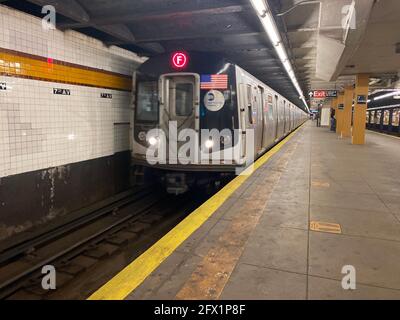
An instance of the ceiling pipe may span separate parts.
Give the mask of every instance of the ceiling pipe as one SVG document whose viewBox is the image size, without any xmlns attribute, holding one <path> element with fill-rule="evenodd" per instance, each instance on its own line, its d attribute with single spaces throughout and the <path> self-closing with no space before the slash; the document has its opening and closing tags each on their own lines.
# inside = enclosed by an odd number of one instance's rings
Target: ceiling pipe
<svg viewBox="0 0 400 320">
<path fill-rule="evenodd" d="M 298 7 L 303 5 L 314 4 L 320 4 L 321 6 L 321 1 L 314 1 L 304 0 L 306 1 L 302 1 L 298 3 L 297 3 L 293 6 L 287 10 L 281 13 L 280 13 L 276 15 L 280 17 L 283 16 L 289 13 Z"/>
</svg>

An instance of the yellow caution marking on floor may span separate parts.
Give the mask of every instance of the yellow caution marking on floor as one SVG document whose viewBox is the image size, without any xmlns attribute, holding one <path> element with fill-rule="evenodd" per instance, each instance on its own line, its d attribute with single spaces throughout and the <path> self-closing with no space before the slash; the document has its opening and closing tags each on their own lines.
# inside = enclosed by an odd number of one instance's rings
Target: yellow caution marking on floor
<svg viewBox="0 0 400 320">
<path fill-rule="evenodd" d="M 289 135 L 254 163 L 254 168 L 249 168 L 244 171 L 249 175 L 241 175 L 237 177 L 211 198 L 192 213 L 161 239 L 92 295 L 87 300 L 123 300 L 139 286 L 155 270 L 187 239 L 207 221 L 223 204 L 251 175 L 256 170 L 262 166 L 286 144 L 303 126 L 301 126 Z"/>
<path fill-rule="evenodd" d="M 311 221 L 310 224 L 310 230 L 313 231 L 320 232 L 337 234 L 341 234 L 342 233 L 341 226 L 340 224 L 323 222 L 317 221 Z"/>
<path fill-rule="evenodd" d="M 269 171 L 268 182 L 272 187 L 263 188 L 263 192 L 257 192 L 257 199 L 248 199 L 237 204 L 240 208 L 237 214 L 233 218 L 231 222 L 214 242 L 210 249 L 194 270 L 189 278 L 178 293 L 175 298 L 179 300 L 219 300 L 224 289 L 230 279 L 233 272 L 236 267 L 238 262 L 244 251 L 250 235 L 257 226 L 263 214 L 274 188 L 279 181 L 289 162 L 298 144 L 293 143 L 280 158 L 278 163 L 272 167 L 273 171 Z"/>
<path fill-rule="evenodd" d="M 330 188 L 330 184 L 329 182 L 317 181 L 312 181 L 312 186 L 315 187 L 326 188 Z"/>
</svg>

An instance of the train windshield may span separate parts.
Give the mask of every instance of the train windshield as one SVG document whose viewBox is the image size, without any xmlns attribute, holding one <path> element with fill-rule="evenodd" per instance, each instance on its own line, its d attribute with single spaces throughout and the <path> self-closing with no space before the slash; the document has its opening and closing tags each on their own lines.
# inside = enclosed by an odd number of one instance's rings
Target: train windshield
<svg viewBox="0 0 400 320">
<path fill-rule="evenodd" d="M 151 82 L 140 82 L 138 85 L 137 102 L 136 121 L 145 121 L 158 122 L 158 88 L 157 81 L 153 81 Z"/>
<path fill-rule="evenodd" d="M 177 116 L 189 116 L 191 115 L 193 111 L 194 99 L 194 91 L 193 84 L 191 83 L 176 83 L 174 89 L 176 90 L 175 97 L 175 111 Z M 173 97 L 173 95 L 170 96 Z"/>
</svg>

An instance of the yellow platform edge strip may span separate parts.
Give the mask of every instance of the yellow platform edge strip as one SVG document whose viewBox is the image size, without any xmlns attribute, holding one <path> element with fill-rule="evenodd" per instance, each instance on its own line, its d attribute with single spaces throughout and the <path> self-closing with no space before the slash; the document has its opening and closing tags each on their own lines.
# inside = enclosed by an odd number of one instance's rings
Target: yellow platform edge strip
<svg viewBox="0 0 400 320">
<path fill-rule="evenodd" d="M 400 140 L 400 137 L 395 136 L 388 134 L 382 133 L 367 129 L 368 131 L 368 132 L 379 135 L 391 138 Z"/>
<path fill-rule="evenodd" d="M 88 298 L 88 300 L 123 300 L 137 288 L 141 285 L 146 278 L 155 270 L 187 239 L 208 220 L 237 189 L 258 169 L 263 165 L 285 145 L 303 126 L 303 124 L 255 162 L 254 166 L 254 170 L 251 174 L 238 176 L 212 197 L 192 213 L 150 248 L 103 286 Z"/>
</svg>

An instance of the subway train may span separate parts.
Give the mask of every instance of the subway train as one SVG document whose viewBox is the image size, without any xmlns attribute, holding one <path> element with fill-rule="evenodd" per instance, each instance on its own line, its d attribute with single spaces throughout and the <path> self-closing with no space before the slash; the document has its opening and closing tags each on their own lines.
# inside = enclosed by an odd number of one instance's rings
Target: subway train
<svg viewBox="0 0 400 320">
<path fill-rule="evenodd" d="M 161 181 L 169 193 L 178 194 L 184 193 L 194 186 L 211 184 L 238 173 L 307 120 L 307 113 L 237 65 L 218 55 L 207 53 L 181 51 L 152 57 L 139 67 L 135 75 L 134 113 L 132 145 L 132 157 L 134 167 L 149 171 Z"/>
<path fill-rule="evenodd" d="M 386 106 L 381 107 L 371 108 L 367 110 L 367 114 L 366 123 L 367 129 L 382 132 L 389 134 L 400 136 L 400 104 L 396 105 Z"/>
</svg>

